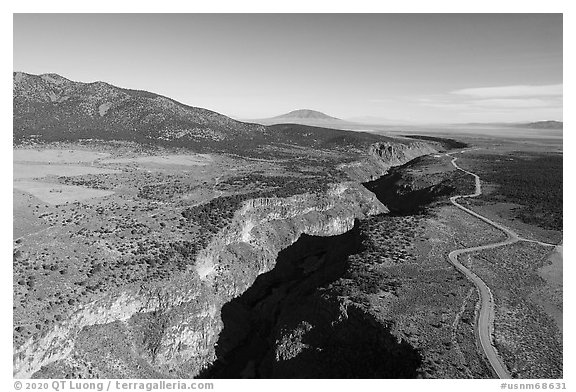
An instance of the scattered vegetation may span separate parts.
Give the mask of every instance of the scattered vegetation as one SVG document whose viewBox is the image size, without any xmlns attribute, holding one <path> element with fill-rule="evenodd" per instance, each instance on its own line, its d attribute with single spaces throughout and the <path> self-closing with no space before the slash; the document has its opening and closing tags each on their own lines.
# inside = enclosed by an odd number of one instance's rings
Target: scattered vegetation
<svg viewBox="0 0 576 392">
<path fill-rule="evenodd" d="M 535 244 L 517 243 L 509 246 L 484 251 L 474 256 L 472 269 L 488 283 L 494 294 L 496 305 L 495 331 L 496 345 L 510 369 L 514 378 L 561 378 L 563 373 L 562 354 L 562 336 L 554 322 L 546 313 L 538 301 L 538 292 L 545 284 L 538 274 L 538 269 L 545 265 L 549 250 Z"/>
<path fill-rule="evenodd" d="M 257 198 L 270 198 L 274 197 L 283 198 L 305 193 L 322 193 L 326 191 L 330 182 L 321 177 L 266 176 L 259 174 L 250 173 L 243 176 L 233 177 L 221 182 L 219 188 L 228 190 L 233 189 L 239 191 L 256 187 L 259 190 L 249 192 L 217 197 L 204 204 L 187 208 L 182 211 L 182 216 L 208 233 L 216 233 L 230 223 L 236 211 L 244 201 Z"/>
<path fill-rule="evenodd" d="M 530 224 L 553 230 L 563 230 L 563 159 L 561 154 L 553 154 L 517 152 L 509 155 L 477 154 L 468 155 L 462 159 L 462 164 L 472 168 L 486 182 L 498 185 L 496 192 L 486 193 L 481 196 L 482 200 L 493 202 L 507 202 L 519 204 L 523 207 L 516 211 L 517 217 L 524 222 Z"/>
<path fill-rule="evenodd" d="M 58 179 L 61 183 L 68 185 L 80 186 L 97 189 L 107 190 L 114 189 L 110 187 L 110 182 L 104 176 L 100 175 L 87 174 L 89 175 L 69 177 L 63 176 L 59 176 Z"/>
<path fill-rule="evenodd" d="M 454 149 L 459 149 L 468 147 L 470 146 L 466 143 L 449 138 L 445 138 L 429 136 L 421 135 L 406 135 L 405 137 L 427 141 L 437 142 L 443 145 L 447 150 Z"/>
</svg>

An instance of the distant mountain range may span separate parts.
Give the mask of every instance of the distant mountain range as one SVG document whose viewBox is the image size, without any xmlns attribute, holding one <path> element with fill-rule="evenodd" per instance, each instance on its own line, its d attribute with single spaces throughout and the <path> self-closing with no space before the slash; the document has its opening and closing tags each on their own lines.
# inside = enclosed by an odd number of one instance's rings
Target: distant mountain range
<svg viewBox="0 0 576 392">
<path fill-rule="evenodd" d="M 526 122 L 504 123 L 500 122 L 486 123 L 478 123 L 456 124 L 457 125 L 484 126 L 488 126 L 495 127 L 493 126 L 504 127 L 520 128 L 543 129 L 563 129 L 563 122 L 552 120 L 545 120 L 547 121 Z"/>
<path fill-rule="evenodd" d="M 550 120 L 546 121 L 542 121 L 527 123 L 520 124 L 516 124 L 517 127 L 527 128 L 538 129 L 563 129 L 563 122 L 562 122 Z"/>
</svg>

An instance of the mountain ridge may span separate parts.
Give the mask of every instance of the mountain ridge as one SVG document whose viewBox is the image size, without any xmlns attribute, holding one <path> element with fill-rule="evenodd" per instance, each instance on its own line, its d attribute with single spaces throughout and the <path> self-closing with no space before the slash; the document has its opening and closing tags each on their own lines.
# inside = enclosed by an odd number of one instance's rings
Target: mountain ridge
<svg viewBox="0 0 576 392">
<path fill-rule="evenodd" d="M 525 127 L 535 129 L 563 129 L 563 122 L 559 121 L 551 120 L 546 120 L 542 121 L 539 121 L 527 123 L 518 124 L 517 126 L 520 127 Z"/>
<path fill-rule="evenodd" d="M 483 126 L 497 126 L 506 127 L 521 128 L 544 129 L 563 129 L 563 122 L 555 120 L 540 120 L 542 121 L 522 122 L 477 122 L 463 123 L 449 124 L 452 125 Z"/>
<path fill-rule="evenodd" d="M 121 88 L 102 81 L 88 83 L 72 81 L 57 74 L 34 75 L 21 72 L 14 72 L 13 108 L 14 112 L 14 139 L 16 143 L 37 134 L 41 134 L 45 140 L 52 141 L 82 138 L 95 138 L 107 140 L 118 138 L 140 142 L 155 140 L 169 141 L 179 139 L 189 142 L 200 141 L 211 143 L 224 141 L 241 137 L 251 139 L 266 133 L 266 129 L 261 125 L 237 121 L 211 110 L 186 105 L 168 97 L 146 91 Z"/>
<path fill-rule="evenodd" d="M 294 119 L 286 127 L 286 121 L 279 125 L 266 125 L 240 121 L 207 109 L 189 106 L 167 97 L 147 91 L 126 89 L 100 81 L 88 83 L 72 81 L 57 74 L 32 75 L 20 72 L 13 72 L 13 141 L 14 145 L 59 142 L 72 142 L 84 140 L 125 141 L 148 145 L 191 149 L 197 152 L 224 152 L 274 158 L 273 149 L 286 148 L 287 144 L 305 147 L 346 149 L 351 148 L 365 150 L 369 144 L 392 139 L 368 133 L 338 129 L 331 117 L 326 121 L 300 123 Z M 316 112 L 299 111 L 295 115 L 319 116 Z"/>
</svg>

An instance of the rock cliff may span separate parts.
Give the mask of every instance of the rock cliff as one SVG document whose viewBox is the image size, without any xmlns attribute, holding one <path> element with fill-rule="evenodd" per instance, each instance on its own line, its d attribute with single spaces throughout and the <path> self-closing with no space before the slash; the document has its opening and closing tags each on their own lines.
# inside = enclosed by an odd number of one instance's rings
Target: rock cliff
<svg viewBox="0 0 576 392">
<path fill-rule="evenodd" d="M 359 183 L 384 174 L 388 168 L 405 163 L 413 158 L 437 151 L 430 144 L 415 142 L 408 144 L 377 143 L 369 148 L 369 157 L 362 161 L 340 166 L 352 180 L 332 186 L 325 195 L 304 194 L 285 198 L 254 199 L 244 202 L 229 225 L 220 231 L 197 256 L 195 262 L 186 272 L 161 283 L 125 287 L 120 291 L 111 292 L 97 300 L 78 309 L 64 321 L 38 338 L 29 340 L 14 350 L 14 376 L 21 378 L 32 377 L 63 377 L 67 369 L 95 368 L 89 375 L 109 378 L 132 377 L 194 377 L 216 359 L 216 343 L 223 328 L 221 312 L 224 305 L 245 292 L 259 276 L 273 270 L 279 253 L 294 243 L 304 234 L 319 236 L 337 236 L 353 229 L 355 220 L 389 211 Z M 105 340 L 110 346 L 103 347 L 104 339 L 97 338 L 110 335 L 119 336 L 116 340 Z"/>
<path fill-rule="evenodd" d="M 396 166 L 400 166 L 420 156 L 435 153 L 442 147 L 433 143 L 427 143 L 418 141 L 407 144 L 384 142 L 375 143 L 369 146 L 367 157 L 365 159 L 348 164 L 343 164 L 338 167 L 347 173 L 348 177 L 360 182 L 365 182 L 374 180 L 387 172 L 390 167 Z"/>
</svg>

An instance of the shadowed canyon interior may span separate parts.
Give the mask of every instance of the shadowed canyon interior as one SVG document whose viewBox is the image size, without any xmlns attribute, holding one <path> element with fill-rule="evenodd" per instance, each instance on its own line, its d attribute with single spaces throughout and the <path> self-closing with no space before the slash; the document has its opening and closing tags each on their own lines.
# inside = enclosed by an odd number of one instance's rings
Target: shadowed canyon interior
<svg viewBox="0 0 576 392">
<path fill-rule="evenodd" d="M 224 305 L 222 312 L 224 327 L 220 335 L 216 349 L 218 360 L 199 376 L 209 378 L 252 378 L 256 377 L 297 378 L 336 378 L 340 377 L 359 378 L 411 378 L 416 376 L 420 361 L 418 353 L 407 343 L 398 341 L 390 332 L 389 327 L 376 319 L 358 305 L 332 296 L 325 290 L 326 286 L 343 275 L 346 270 L 348 256 L 358 252 L 361 246 L 359 229 L 357 223 L 353 229 L 341 235 L 328 237 L 302 235 L 294 244 L 280 252 L 274 269 L 258 277 L 254 283 L 244 294 Z"/>
</svg>

